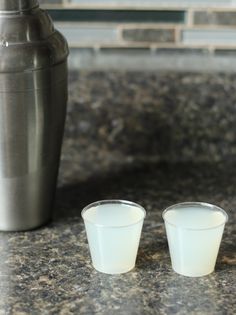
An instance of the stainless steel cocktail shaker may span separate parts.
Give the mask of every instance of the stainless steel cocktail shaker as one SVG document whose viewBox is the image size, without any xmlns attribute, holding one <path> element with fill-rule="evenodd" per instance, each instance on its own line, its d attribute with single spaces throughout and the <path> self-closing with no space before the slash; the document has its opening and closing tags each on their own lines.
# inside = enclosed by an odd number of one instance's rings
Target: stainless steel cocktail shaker
<svg viewBox="0 0 236 315">
<path fill-rule="evenodd" d="M 66 41 L 60 33 L 54 29 L 52 22 L 48 14 L 39 8 L 37 0 L 0 0 L 0 230 L 15 231 L 32 229 L 45 223 L 51 218 L 54 195 L 57 177 L 66 110 L 67 94 L 67 65 L 68 47 Z"/>
</svg>

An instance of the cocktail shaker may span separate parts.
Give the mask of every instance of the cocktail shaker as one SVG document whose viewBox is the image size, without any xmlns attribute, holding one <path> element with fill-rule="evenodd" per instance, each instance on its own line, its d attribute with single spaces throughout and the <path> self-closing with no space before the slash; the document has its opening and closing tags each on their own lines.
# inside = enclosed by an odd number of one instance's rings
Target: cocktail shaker
<svg viewBox="0 0 236 315">
<path fill-rule="evenodd" d="M 17 231 L 33 229 L 49 221 L 52 216 L 52 208 L 58 171 L 66 111 L 67 95 L 67 65 L 68 47 L 65 39 L 53 26 L 52 20 L 46 12 L 40 9 L 37 0 L 0 0 L 0 231 Z"/>
</svg>

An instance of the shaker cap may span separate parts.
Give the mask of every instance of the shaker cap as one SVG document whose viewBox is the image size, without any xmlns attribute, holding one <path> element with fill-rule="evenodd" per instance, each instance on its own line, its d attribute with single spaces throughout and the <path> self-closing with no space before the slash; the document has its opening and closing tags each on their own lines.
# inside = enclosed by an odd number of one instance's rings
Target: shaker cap
<svg viewBox="0 0 236 315">
<path fill-rule="evenodd" d="M 38 8 L 38 0 L 0 0 L 0 73 L 31 71 L 41 69 L 48 68 L 65 61 L 68 55 L 68 46 L 65 39 L 54 27 L 51 19 L 47 12 Z"/>
<path fill-rule="evenodd" d="M 36 0 L 1 0 L 0 3 L 0 11 L 9 11 L 18 12 L 31 9 L 38 6 L 38 1 Z"/>
</svg>

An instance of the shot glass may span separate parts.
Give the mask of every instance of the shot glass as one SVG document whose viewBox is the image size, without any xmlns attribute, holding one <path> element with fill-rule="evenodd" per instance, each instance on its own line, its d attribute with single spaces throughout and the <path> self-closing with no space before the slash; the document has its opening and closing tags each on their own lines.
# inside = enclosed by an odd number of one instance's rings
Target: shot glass
<svg viewBox="0 0 236 315">
<path fill-rule="evenodd" d="M 127 272 L 134 268 L 138 250 L 142 227 L 146 212 L 144 208 L 137 204 L 129 201 L 117 200 L 102 200 L 89 205 L 82 210 L 82 215 L 85 225 L 88 242 L 93 265 L 95 269 L 101 272 L 109 274 L 118 274 Z"/>
<path fill-rule="evenodd" d="M 172 265 L 173 270 L 182 275 L 192 277 L 198 277 L 208 275 L 214 271 L 216 261 L 225 225 L 228 219 L 227 213 L 219 207 L 207 203 L 197 202 L 184 202 L 172 206 L 166 209 L 163 213 L 168 242 Z"/>
</svg>

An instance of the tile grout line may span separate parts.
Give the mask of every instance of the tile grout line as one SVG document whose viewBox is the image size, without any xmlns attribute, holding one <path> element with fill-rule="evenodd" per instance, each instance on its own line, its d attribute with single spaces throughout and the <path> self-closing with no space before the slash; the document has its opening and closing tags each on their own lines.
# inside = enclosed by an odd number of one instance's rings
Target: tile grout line
<svg viewBox="0 0 236 315">
<path fill-rule="evenodd" d="M 122 27 L 124 29 L 147 29 L 151 28 L 158 29 L 172 29 L 179 26 L 183 26 L 186 24 L 182 23 L 178 23 L 172 22 L 174 23 L 160 22 L 142 22 L 140 23 L 136 22 L 128 23 L 123 22 L 119 22 L 118 25 L 118 27 Z"/>
<path fill-rule="evenodd" d="M 186 26 L 189 26 L 187 27 L 192 26 L 193 26 L 193 11 L 194 10 L 190 9 L 186 11 L 187 16 L 186 21 Z"/>
<path fill-rule="evenodd" d="M 95 49 L 108 48 L 119 48 L 117 49 L 124 48 L 129 48 L 134 49 L 145 48 L 153 50 L 160 48 L 173 49 L 185 49 L 183 48 L 192 49 L 209 49 L 209 51 L 213 51 L 216 49 L 236 50 L 236 45 L 231 45 L 231 46 L 224 44 L 225 45 L 211 44 L 184 44 L 183 42 L 177 43 L 152 43 L 140 42 L 134 43 L 130 41 L 125 41 L 122 43 L 112 44 L 100 43 L 95 45 L 95 44 L 84 43 L 84 44 L 73 43 L 69 46 L 72 48 L 90 48 L 94 49 L 95 46 L 97 48 Z"/>
<path fill-rule="evenodd" d="M 157 29 L 167 29 L 180 28 L 184 29 L 211 30 L 222 30 L 235 31 L 236 29 L 236 24 L 234 25 L 225 25 L 215 24 L 211 25 L 205 24 L 194 25 L 190 25 L 182 23 L 164 23 L 160 22 L 156 23 L 151 22 L 149 23 L 137 23 L 131 22 L 133 23 L 115 22 L 107 22 L 103 21 L 101 22 L 93 21 L 95 22 L 83 21 L 59 21 L 55 20 L 54 23 L 61 26 L 68 27 L 86 26 L 91 27 L 91 26 L 100 28 L 101 27 L 109 28 L 112 26 L 119 28 L 128 29 L 146 29 L 150 28 Z"/>
<path fill-rule="evenodd" d="M 68 3 L 69 5 L 69 0 L 62 0 L 62 3 L 63 7 L 67 7 Z"/>
<path fill-rule="evenodd" d="M 97 3 L 91 4 L 78 4 L 69 2 L 69 0 L 62 0 L 63 7 L 66 9 L 73 9 L 77 10 L 81 9 L 96 10 L 119 10 L 148 11 L 184 11 L 188 10 L 205 11 L 223 11 L 228 12 L 230 11 L 235 12 L 236 10 L 236 3 L 235 5 L 223 6 L 204 6 L 198 5 L 200 6 L 182 5 L 184 6 L 177 5 L 173 6 L 169 5 L 161 6 L 162 5 L 151 6 L 145 5 L 147 6 L 121 5 L 113 5 L 109 4 L 103 5 L 102 4 L 98 5 Z M 43 5 L 44 7 L 51 6 L 56 6 L 61 7 L 60 4 L 56 4 L 44 3 Z"/>
<path fill-rule="evenodd" d="M 184 28 L 176 26 L 174 30 L 174 43 L 177 45 L 182 43 L 182 29 Z"/>
<path fill-rule="evenodd" d="M 124 26 L 123 25 L 119 25 L 118 23 L 117 28 L 117 39 L 120 44 L 124 43 L 123 44 L 126 42 L 123 37 Z"/>
<path fill-rule="evenodd" d="M 214 56 L 215 54 L 216 47 L 213 45 L 209 45 L 208 50 L 211 56 Z"/>
</svg>

